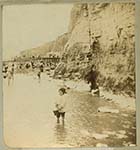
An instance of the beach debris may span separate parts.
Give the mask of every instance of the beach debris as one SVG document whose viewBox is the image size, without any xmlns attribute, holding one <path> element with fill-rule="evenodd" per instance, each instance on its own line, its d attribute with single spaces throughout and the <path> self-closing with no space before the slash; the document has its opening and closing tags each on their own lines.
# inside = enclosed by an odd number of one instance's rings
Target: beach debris
<svg viewBox="0 0 140 150">
<path fill-rule="evenodd" d="M 130 125 L 123 125 L 123 127 L 127 129 L 130 128 Z"/>
<path fill-rule="evenodd" d="M 94 91 L 94 88 L 91 92 L 92 95 L 95 96 L 99 96 L 100 94 L 99 93 L 99 89 L 95 89 Z"/>
<path fill-rule="evenodd" d="M 124 141 L 123 144 L 125 146 L 132 146 L 132 147 L 136 146 L 136 144 L 129 142 Z"/>
<path fill-rule="evenodd" d="M 103 131 L 103 134 L 114 135 L 116 135 L 116 132 L 114 131 Z"/>
<path fill-rule="evenodd" d="M 125 136 L 126 132 L 125 130 L 119 130 L 118 133 L 116 133 L 117 138 L 120 139 L 127 138 L 127 136 L 126 134 Z"/>
<path fill-rule="evenodd" d="M 62 75 L 58 75 L 58 79 L 62 79 Z"/>
<path fill-rule="evenodd" d="M 112 101 L 112 99 L 110 98 L 106 98 L 107 101 Z"/>
<path fill-rule="evenodd" d="M 137 127 L 133 127 L 131 128 L 135 130 L 136 128 Z"/>
<path fill-rule="evenodd" d="M 106 134 L 93 133 L 92 136 L 93 138 L 98 139 L 106 139 L 104 138 L 110 137 Z"/>
<path fill-rule="evenodd" d="M 97 143 L 96 146 L 97 147 L 108 147 L 108 145 L 106 144 L 101 143 Z"/>
<path fill-rule="evenodd" d="M 122 116 L 127 117 L 128 117 L 128 114 L 122 114 Z"/>
<path fill-rule="evenodd" d="M 97 111 L 99 112 L 108 113 L 119 113 L 119 110 L 118 109 L 114 109 L 104 106 L 106 107 L 99 107 Z"/>
<path fill-rule="evenodd" d="M 136 144 L 129 144 L 129 146 L 136 146 Z"/>
<path fill-rule="evenodd" d="M 117 138 L 120 139 L 127 138 L 127 136 L 123 134 L 116 134 Z"/>
<path fill-rule="evenodd" d="M 124 130 L 117 131 L 121 134 L 126 134 L 126 131 L 125 130 Z"/>
</svg>

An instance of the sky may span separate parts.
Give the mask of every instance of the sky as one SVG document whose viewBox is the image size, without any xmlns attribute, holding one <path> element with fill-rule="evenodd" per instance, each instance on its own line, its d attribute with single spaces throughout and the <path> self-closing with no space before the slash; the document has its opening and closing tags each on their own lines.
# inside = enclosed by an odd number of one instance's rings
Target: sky
<svg viewBox="0 0 140 150">
<path fill-rule="evenodd" d="M 30 5 L 14 5 L 4 6 L 3 11 L 3 59 L 5 60 L 10 58 L 18 54 L 19 54 L 20 51 L 36 47 L 41 45 L 47 42 L 54 40 L 59 36 L 68 31 L 68 27 L 70 19 L 70 13 L 73 6 L 72 4 L 32 4 Z"/>
</svg>

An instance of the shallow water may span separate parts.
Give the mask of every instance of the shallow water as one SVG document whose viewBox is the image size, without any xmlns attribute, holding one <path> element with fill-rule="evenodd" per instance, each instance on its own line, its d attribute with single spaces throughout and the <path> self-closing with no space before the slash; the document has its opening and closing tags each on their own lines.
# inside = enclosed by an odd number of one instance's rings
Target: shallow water
<svg viewBox="0 0 140 150">
<path fill-rule="evenodd" d="M 83 147 L 92 147 L 99 143 L 107 144 L 109 146 L 122 146 L 126 144 L 135 144 L 135 131 L 136 133 L 135 124 L 135 112 L 120 109 L 120 108 L 113 103 L 104 100 L 97 97 L 93 97 L 90 93 L 82 91 L 82 92 L 71 90 L 68 91 L 67 98 L 67 109 L 65 122 L 64 124 L 61 122 L 58 124 L 54 115 L 53 114 L 54 101 L 56 100 L 58 92 L 59 87 L 63 84 L 62 81 L 50 79 L 47 75 L 43 74 L 40 83 L 35 75 L 16 74 L 14 80 L 14 82 L 10 84 L 10 86 L 7 85 L 7 81 L 5 78 L 3 82 L 4 100 L 4 135 L 6 144 L 13 147 Z M 109 106 L 116 109 L 119 109 L 120 113 L 119 114 L 103 113 L 98 113 L 97 109 L 102 106 Z M 96 133 L 102 134 L 106 131 L 115 132 L 115 134 L 110 134 L 107 138 L 101 139 L 95 139 L 93 135 Z M 121 130 L 126 131 L 125 138 L 120 139 L 116 136 Z M 122 114 L 129 114 L 125 115 Z"/>
</svg>

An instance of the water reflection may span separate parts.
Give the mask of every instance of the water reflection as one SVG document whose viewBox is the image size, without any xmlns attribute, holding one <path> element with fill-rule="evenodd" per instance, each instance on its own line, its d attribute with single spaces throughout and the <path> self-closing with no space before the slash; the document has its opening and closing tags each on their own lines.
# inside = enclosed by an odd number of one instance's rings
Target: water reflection
<svg viewBox="0 0 140 150">
<path fill-rule="evenodd" d="M 40 84 L 38 84 L 38 80 L 32 76 L 28 75 L 16 74 L 13 85 L 8 86 L 7 80 L 3 80 L 4 102 L 4 123 L 6 131 L 6 136 L 11 142 L 16 147 L 24 147 L 26 144 L 30 147 L 38 146 L 51 147 L 68 147 L 95 146 L 97 142 L 104 142 L 110 146 L 114 146 L 114 142 L 117 138 L 112 136 L 104 140 L 96 140 L 91 136 L 95 133 L 100 133 L 104 131 L 110 131 L 125 130 L 127 134 L 128 138 L 123 140 L 127 142 L 131 142 L 135 143 L 135 127 L 133 130 L 132 128 L 135 124 L 134 116 L 129 111 L 129 113 L 124 110 L 123 114 L 128 114 L 128 116 L 122 116 L 122 118 L 120 114 L 114 114 L 98 113 L 97 111 L 98 107 L 105 106 L 117 107 L 112 103 L 110 103 L 105 100 L 95 97 L 91 96 L 91 94 L 77 91 L 70 90 L 68 94 L 68 110 L 66 113 L 65 123 L 64 125 L 61 119 L 59 124 L 56 123 L 56 119 L 52 112 L 54 108 L 54 102 L 56 99 L 60 82 L 60 81 L 49 79 L 46 75 L 42 75 Z M 122 145 L 122 140 L 118 139 L 115 145 Z"/>
<path fill-rule="evenodd" d="M 60 144 L 64 143 L 66 139 L 67 135 L 67 130 L 64 123 L 62 124 L 57 123 L 54 130 L 55 132 L 54 133 L 56 137 L 56 141 Z"/>
</svg>

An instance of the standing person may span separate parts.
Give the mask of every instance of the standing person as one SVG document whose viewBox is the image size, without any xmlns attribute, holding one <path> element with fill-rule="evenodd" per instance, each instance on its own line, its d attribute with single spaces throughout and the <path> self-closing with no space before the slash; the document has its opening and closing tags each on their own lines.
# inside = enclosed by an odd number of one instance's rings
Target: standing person
<svg viewBox="0 0 140 150">
<path fill-rule="evenodd" d="M 31 61 L 31 65 L 33 70 L 35 66 L 34 67 L 34 63 L 35 62 Z"/>
<path fill-rule="evenodd" d="M 8 66 L 7 76 L 8 80 L 8 85 L 9 87 L 11 80 L 13 83 L 14 77 L 14 66 L 12 65 L 13 66 Z"/>
<path fill-rule="evenodd" d="M 42 61 L 41 60 L 39 67 L 40 71 L 43 72 L 44 70 L 44 65 Z"/>
<path fill-rule="evenodd" d="M 65 88 L 61 88 L 57 91 L 59 92 L 59 96 L 55 103 L 55 110 L 53 111 L 55 116 L 57 117 L 57 123 L 61 122 L 60 121 L 60 116 L 62 119 L 62 123 L 64 124 L 65 115 L 66 111 L 66 99 L 65 95 L 66 93 L 66 89 Z"/>
<path fill-rule="evenodd" d="M 4 79 L 7 78 L 7 72 L 8 66 L 7 65 L 3 65 L 3 72 L 2 70 L 3 74 L 3 77 Z"/>
<path fill-rule="evenodd" d="M 8 85 L 9 86 L 12 78 L 12 74 L 10 70 L 8 70 L 7 73 Z"/>
<path fill-rule="evenodd" d="M 96 90 L 98 88 L 97 83 L 97 74 L 98 76 L 96 69 L 96 67 L 94 66 L 92 66 L 91 70 L 85 77 L 85 78 L 88 82 L 89 84 L 90 82 L 90 93 L 92 90 Z"/>
<path fill-rule="evenodd" d="M 12 78 L 14 81 L 14 78 L 15 66 L 13 63 L 11 68 L 12 74 Z"/>
<path fill-rule="evenodd" d="M 37 74 L 39 82 L 40 84 L 41 76 L 41 72 L 39 68 L 39 72 L 38 70 Z"/>
<path fill-rule="evenodd" d="M 37 75 L 40 83 L 41 77 L 42 72 L 43 74 L 44 69 L 43 62 L 40 62 L 38 68 L 38 72 Z"/>
</svg>

